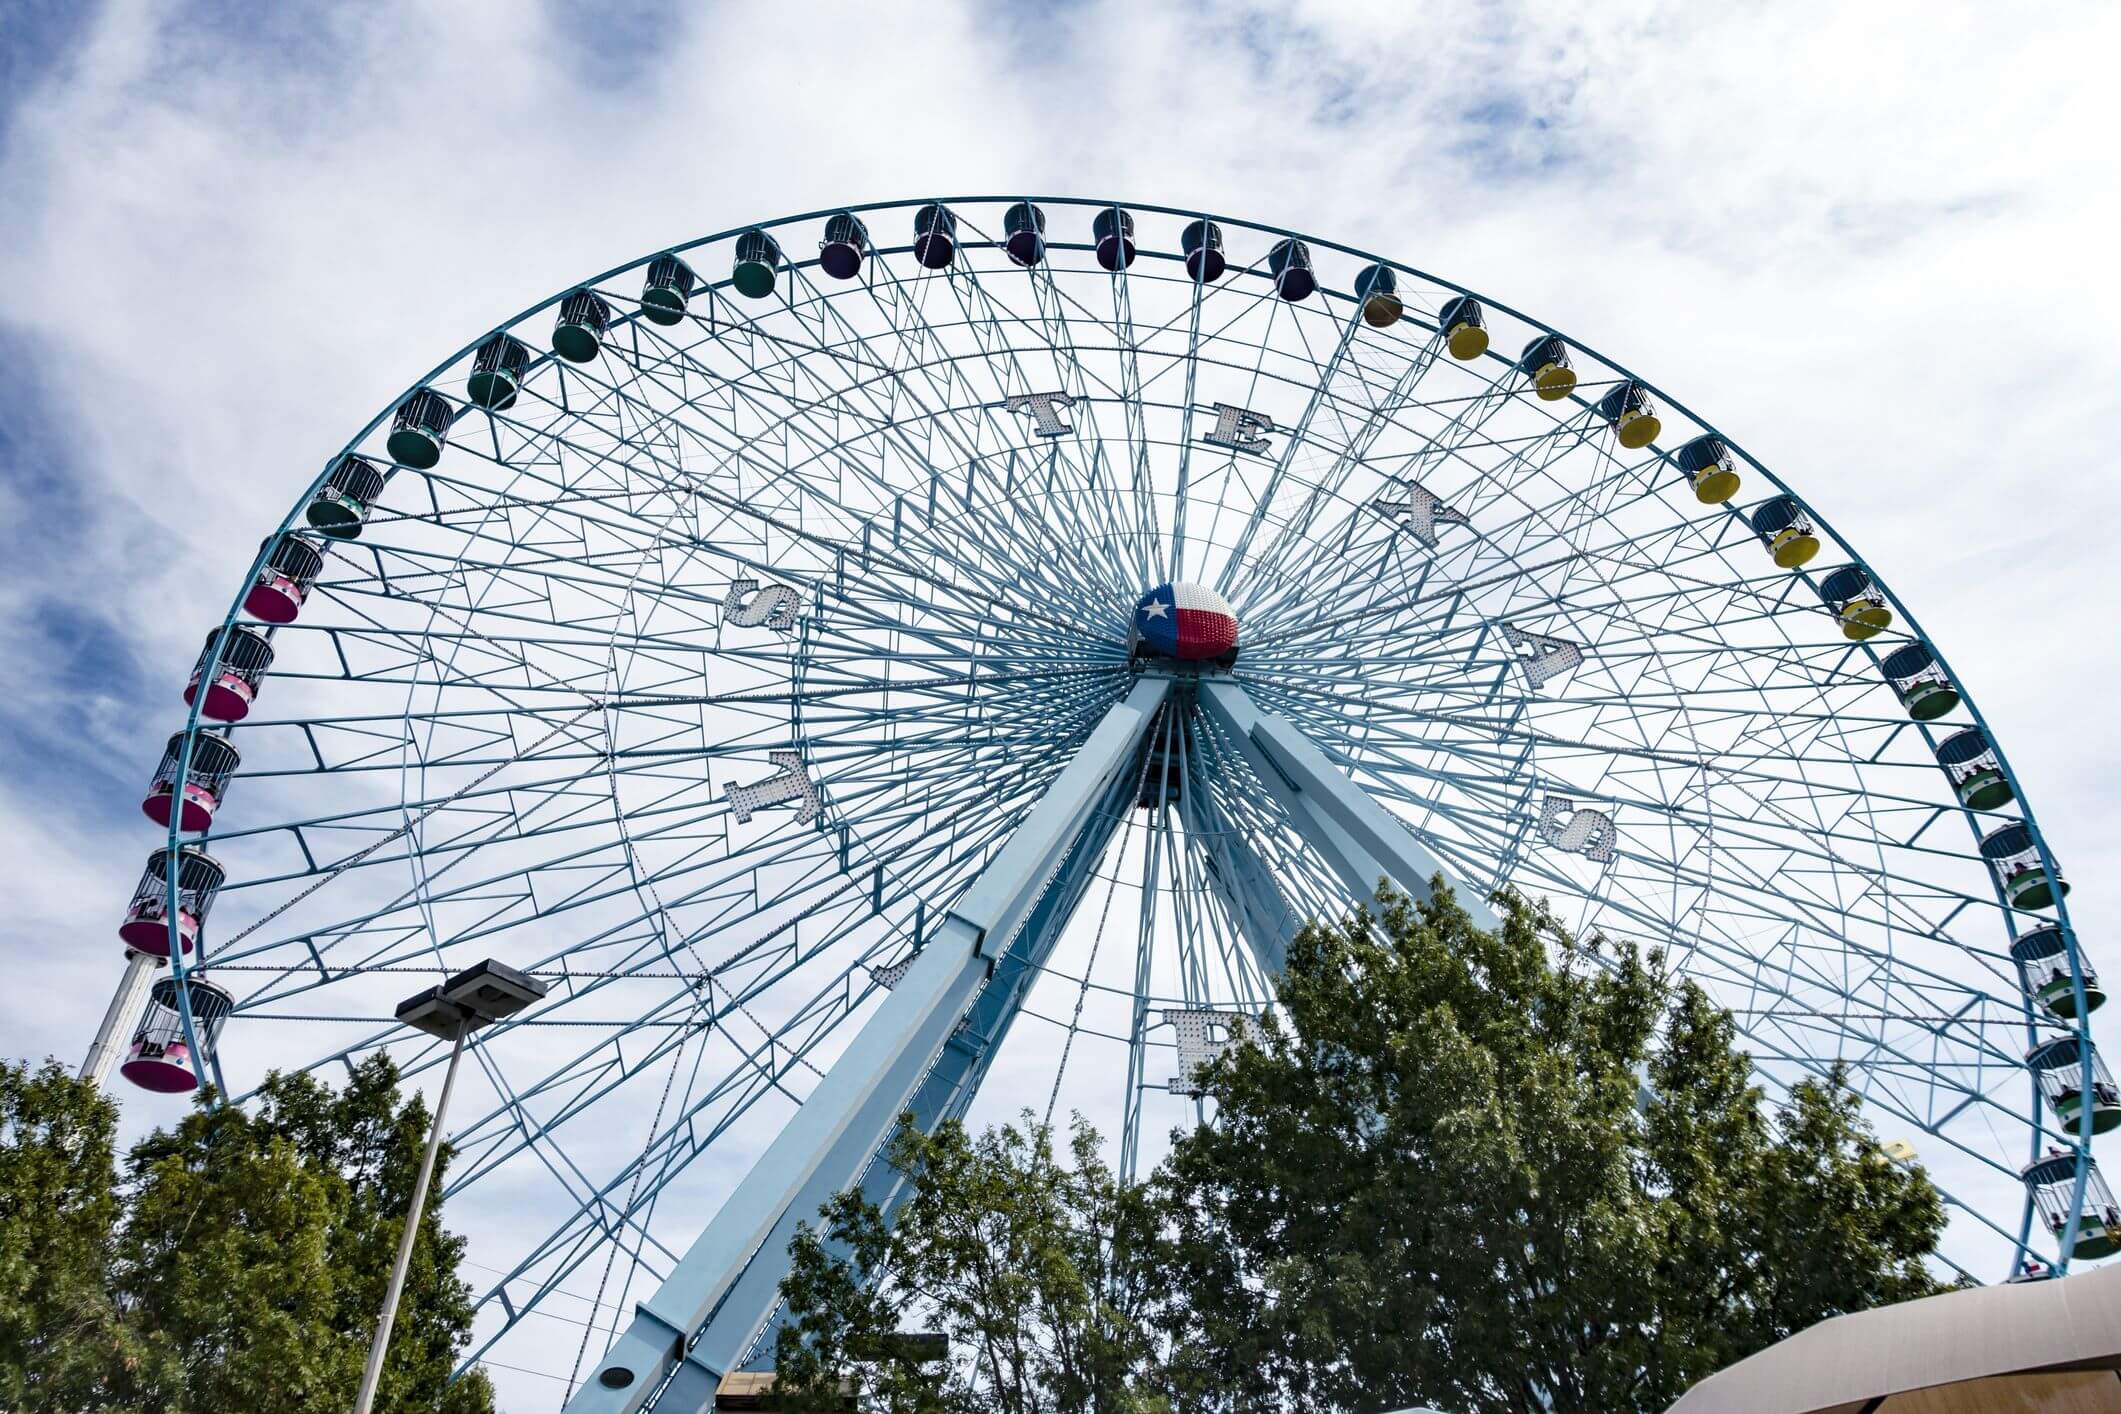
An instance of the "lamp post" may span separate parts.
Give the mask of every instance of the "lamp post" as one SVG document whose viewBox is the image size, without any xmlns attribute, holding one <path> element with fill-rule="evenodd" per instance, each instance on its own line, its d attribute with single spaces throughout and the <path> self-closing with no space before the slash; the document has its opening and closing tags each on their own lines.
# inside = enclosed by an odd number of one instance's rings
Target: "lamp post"
<svg viewBox="0 0 2121 1414">
<path fill-rule="evenodd" d="M 395 1011 L 398 1021 L 452 1042 L 452 1049 L 383 1304 L 356 1401 L 356 1414 L 371 1412 L 442 1135 L 446 1111 L 466 1039 L 479 1028 L 519 1012 L 546 994 L 546 983 L 490 959 L 404 1001 Z"/>
</svg>

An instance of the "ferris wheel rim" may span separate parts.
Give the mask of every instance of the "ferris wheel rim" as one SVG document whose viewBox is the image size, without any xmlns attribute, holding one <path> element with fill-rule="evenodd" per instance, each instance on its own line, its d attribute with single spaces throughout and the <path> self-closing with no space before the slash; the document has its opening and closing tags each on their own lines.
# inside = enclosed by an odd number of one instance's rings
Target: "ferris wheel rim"
<svg viewBox="0 0 2121 1414">
<path fill-rule="evenodd" d="M 921 207 L 932 203 L 947 206 L 1021 201 L 1086 209 L 1116 208 L 1214 223 L 1290 239 L 1385 267 L 1469 297 L 1577 348 L 1626 379 L 1641 383 L 1666 404 L 1717 436 L 1833 537 L 1907 621 L 1913 639 L 1922 643 L 1957 683 L 1947 658 L 1910 608 L 1830 519 L 1735 438 L 1668 390 L 1586 340 L 1573 336 L 1487 293 L 1373 251 L 1275 225 L 1196 208 L 1177 207 L 1113 198 L 1023 194 L 924 196 L 829 207 L 747 223 L 653 249 L 568 286 L 528 306 L 466 342 L 393 397 L 337 451 L 330 455 L 276 528 L 276 534 L 291 530 L 307 499 L 319 489 L 341 457 L 352 454 L 405 401 L 475 352 L 482 343 L 561 303 L 576 290 L 595 287 L 668 254 L 680 255 L 758 230 L 771 230 L 846 213 L 853 215 Z M 1986 733 L 1988 724 L 1969 692 L 1961 691 L 1962 703 Z M 224 624 L 240 622 L 241 592 L 224 618 Z M 733 278 L 701 279 L 702 288 L 726 288 Z M 531 368 L 553 361 L 553 353 L 533 351 Z M 1492 347 L 1481 357 L 1508 364 L 1508 357 Z M 2029 807 L 2024 814 L 2037 839 L 2042 838 Z M 790 266 L 817 265 L 815 260 L 788 259 Z M 194 729 L 198 713 L 190 712 L 186 730 Z M 1991 742 L 2002 759 L 2002 744 L 1989 732 Z M 1051 241 L 1054 247 L 1068 248 L 1081 243 Z M 2004 760 L 2004 769 L 2015 787 L 2017 778 Z M 2066 919 L 2066 904 L 2057 904 L 2057 917 Z M 623 314 L 615 322 L 631 321 L 636 314 Z M 878 254 L 891 253 L 896 247 L 877 247 Z M 1340 293 L 1320 286 L 1329 297 Z"/>
<path fill-rule="evenodd" d="M 342 458 L 353 454 L 407 400 L 448 373 L 494 335 L 505 334 L 560 304 L 576 290 L 598 288 L 669 253 L 680 256 L 760 229 L 774 231 L 844 213 L 865 214 L 915 209 L 930 202 L 967 207 L 1022 201 L 1076 209 L 1120 208 L 1133 212 L 1217 222 L 1229 229 L 1297 240 L 1355 259 L 1380 265 L 1433 286 L 1479 300 L 1490 309 L 1558 338 L 1624 379 L 1637 381 L 1653 392 L 1659 400 L 1721 440 L 1778 493 L 1788 497 L 1846 552 L 1904 619 L 1908 641 L 1923 644 L 1956 685 L 1969 719 L 1985 736 L 2015 794 L 2021 820 L 2031 835 L 2044 866 L 2060 879 L 2060 871 L 2049 850 L 2033 810 L 2010 765 L 2001 740 L 1992 732 L 1971 691 L 1952 672 L 1942 650 L 1922 628 L 1919 620 L 1848 539 L 1835 530 L 1831 522 L 1761 460 L 1747 453 L 1743 445 L 1659 386 L 1585 342 L 1489 296 L 1415 267 L 1345 244 L 1306 235 L 1290 229 L 1198 210 L 1145 203 L 1075 197 L 1002 195 L 917 198 L 835 207 L 734 227 L 646 253 L 560 291 L 532 305 L 466 343 L 389 402 L 338 451 L 330 455 L 266 542 L 297 528 L 304 506 L 322 487 Z M 2053 922 L 2067 946 L 2071 971 L 2080 986 L 2083 965 L 2065 901 L 2058 897 L 2053 906 Z M 222 622 L 216 649 L 206 663 L 205 672 L 215 671 L 219 654 L 230 640 L 229 629 L 246 621 L 243 615 L 244 588 L 240 586 Z M 2022 988 L 2016 998 L 2029 1039 L 2036 1039 L 2041 1029 L 2056 1030 L 2056 1018 L 2036 1016 L 2030 996 Z M 178 763 L 182 772 L 194 737 L 206 728 L 202 721 L 205 693 L 187 711 L 183 731 L 187 756 Z M 2007 940 L 2016 935 L 2011 920 L 2022 916 L 2038 927 L 2044 920 L 2015 913 L 1994 876 L 1989 881 L 1997 896 Z M 2066 1033 L 2088 1045 L 2090 1033 L 2087 1009 L 2080 1005 Z M 189 973 L 200 968 L 178 955 L 169 960 L 181 1000 Z M 535 349 L 523 375 L 557 360 L 551 353 Z M 652 885 L 636 861 L 627 865 L 635 890 Z M 2024 1203 L 2019 1244 L 2022 1248 L 2034 1212 L 2030 1197 Z M 167 845 L 173 852 L 185 842 L 174 817 L 167 833 Z M 2088 1144 L 2078 1151 L 2079 1196 L 2089 1155 Z M 734 283 L 729 276 L 718 280 L 701 278 L 701 288 L 722 289 Z M 242 584 L 246 587 L 266 558 L 262 546 Z M 1860 644 L 1865 657 L 1875 670 L 1881 652 L 1868 644 Z M 1497 349 L 1490 349 L 1483 358 L 1507 366 L 1512 360 Z M 1053 249 L 1086 249 L 1091 247 L 1052 238 Z M 1977 841 L 1980 837 L 1981 817 L 1969 813 L 1967 819 Z M 640 317 L 629 310 L 614 317 L 613 327 Z M 1720 508 L 1727 515 L 1743 519 L 1743 511 L 1728 502 Z M 2033 1083 L 2032 1113 L 2039 1114 L 2041 1102 L 2038 1085 Z M 815 265 L 815 257 L 800 259 L 787 256 L 789 266 Z M 879 257 L 911 247 L 874 246 Z M 1176 260 L 1169 252 L 1150 250 L 1144 241 L 1143 254 Z M 1319 287 L 1329 299 L 1348 300 L 1344 292 Z M 1933 730 L 1929 723 L 1916 723 L 1917 730 L 1928 738 Z M 219 1056 L 208 1047 L 218 1083 Z M 618 802 L 615 791 L 611 802 L 616 813 Z M 187 1003 L 185 1026 L 191 1026 Z"/>
<path fill-rule="evenodd" d="M 401 391 L 323 464 L 274 532 L 286 533 L 341 457 L 351 454 L 405 401 L 477 350 L 482 343 L 563 302 L 573 291 L 598 286 L 667 254 L 679 256 L 757 230 L 772 230 L 846 213 L 854 215 L 922 207 L 1024 202 L 1097 210 L 1113 208 L 1205 221 L 1302 242 L 1391 269 L 1471 298 L 1579 349 L 1623 378 L 1641 383 L 1662 401 L 1720 439 L 1808 515 L 1817 527 L 1828 532 L 1906 621 L 1911 639 L 1924 645 L 1960 689 L 1961 703 L 1987 737 L 2015 791 L 2021 784 L 2000 741 L 1934 638 L 1922 629 L 1919 618 L 1848 537 L 1834 527 L 1832 520 L 1735 438 L 1662 386 L 1599 348 L 1493 296 L 1377 252 L 1283 227 L 1201 209 L 1109 198 L 1024 194 L 923 196 L 829 207 L 735 226 L 651 250 L 551 294 L 474 337 Z M 2048 869 L 2060 873 L 2029 803 L 2022 812 Z M 2058 899 L 2054 909 L 2076 963 L 2074 929 L 2069 926 L 2066 899 Z M 241 591 L 224 617 L 224 626 L 240 621 Z M 732 276 L 701 281 L 706 289 L 732 286 Z M 555 358 L 548 352 L 534 352 L 530 369 Z M 1508 357 L 1493 347 L 1481 357 L 1508 364 Z M 185 731 L 195 731 L 198 712 L 189 713 Z M 787 262 L 792 266 L 818 264 L 814 258 Z M 1866 644 L 1864 648 L 1874 662 L 1880 655 Z M 1054 246 L 1068 247 L 1079 243 L 1053 241 Z M 897 248 L 878 247 L 880 255 Z M 1320 286 L 1329 297 L 1339 293 Z"/>
</svg>

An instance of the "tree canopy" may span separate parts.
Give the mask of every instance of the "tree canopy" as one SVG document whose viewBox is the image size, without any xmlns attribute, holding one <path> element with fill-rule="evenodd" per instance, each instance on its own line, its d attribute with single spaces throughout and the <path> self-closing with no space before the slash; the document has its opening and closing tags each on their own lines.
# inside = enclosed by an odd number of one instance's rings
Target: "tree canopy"
<svg viewBox="0 0 2121 1414">
<path fill-rule="evenodd" d="M 1020 1125 L 990 1129 L 975 1140 L 953 1121 L 928 1136 L 902 1125 L 888 1152 L 892 1167 L 911 1178 L 890 1217 L 857 1189 L 840 1195 L 823 1210 L 823 1232 L 800 1229 L 783 1289 L 794 1318 L 777 1335 L 776 1366 L 786 1408 L 801 1409 L 877 1408 L 900 1414 L 973 1414 L 1095 1410 L 1142 1414 L 1168 1407 L 1145 1383 L 1157 1368 L 1152 1314 L 1165 1295 L 1160 1222 L 1145 1188 L 1119 1182 L 1103 1162 L 1097 1132 L 1078 1120 L 1070 1139 L 1071 1166 L 1057 1161 L 1049 1128 L 1025 1113 Z M 947 1342 L 954 1359 L 929 1360 L 902 1325 L 914 1313 Z"/>
<path fill-rule="evenodd" d="M 1423 1404 L 1460 1412 L 1662 1410 L 1696 1379 L 1819 1319 L 1939 1290 L 1926 1262 L 1944 1226 L 1941 1199 L 1921 1171 L 1885 1159 L 1839 1073 L 1805 1080 L 1767 1105 L 1729 1015 L 1640 949 L 1571 938 L 1542 906 L 1505 895 L 1499 932 L 1483 932 L 1444 891 L 1421 905 L 1390 891 L 1335 925 L 1307 927 L 1291 947 L 1276 1011 L 1202 1073 L 1214 1120 L 1183 1134 L 1147 1184 L 1121 1184 L 1100 1164 L 1095 1138 L 1078 1122 L 1071 1168 L 1056 1164 L 1042 1130 L 902 1132 L 891 1153 L 911 1192 L 890 1226 L 857 1195 L 842 1195 L 796 1243 L 778 1368 L 820 1399 L 851 1379 L 898 1409 L 1378 1409 Z M 912 1322 L 950 1333 L 953 1361 L 919 1371 L 862 1357 L 871 1340 Z"/>
<path fill-rule="evenodd" d="M 0 1410 L 94 1408 L 111 1374 L 139 1360 L 138 1340 L 132 1328 L 120 1320 L 106 1281 L 118 1212 L 114 1147 L 115 1109 L 107 1100 L 51 1063 L 33 1072 L 26 1065 L 0 1064 Z"/>
<path fill-rule="evenodd" d="M 401 1100 L 395 1068 L 381 1056 L 363 1063 L 337 1091 L 306 1075 L 271 1076 L 246 1109 L 201 1102 L 184 1120 L 133 1147 L 120 1183 L 112 1153 L 115 1112 L 107 1100 L 56 1067 L 0 1066 L 0 1394 L 0 1407 L 61 1411 L 343 1411 L 352 1401 L 387 1279 L 429 1120 L 420 1099 Z M 441 1228 L 438 1203 L 424 1216 L 377 1401 L 378 1410 L 481 1414 L 492 1409 L 492 1392 L 482 1373 L 448 1381 L 471 1328 L 470 1293 L 455 1271 L 463 1243 Z"/>
</svg>

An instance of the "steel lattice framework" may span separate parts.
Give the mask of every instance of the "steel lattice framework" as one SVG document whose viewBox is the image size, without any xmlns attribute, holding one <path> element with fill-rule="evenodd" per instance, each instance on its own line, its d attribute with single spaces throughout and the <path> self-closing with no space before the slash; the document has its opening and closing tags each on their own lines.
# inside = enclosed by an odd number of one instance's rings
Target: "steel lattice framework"
<svg viewBox="0 0 2121 1414">
<path fill-rule="evenodd" d="M 1185 1068 L 1266 1006 L 1286 938 L 1389 877 L 1419 893 L 1438 868 L 1475 900 L 1505 883 L 1550 899 L 1573 927 L 1659 946 L 1735 1014 L 1770 1092 L 1845 1063 L 1886 1135 L 1911 1134 L 1956 1207 L 1954 1249 L 1997 1267 L 2077 1252 L 2093 1115 L 2067 1127 L 2044 1108 L 2027 1046 L 2065 1034 L 2090 1090 L 2089 987 L 2061 900 L 2035 918 L 1981 839 L 2022 818 L 2034 869 L 2061 875 L 1978 713 L 1917 721 L 1880 660 L 1924 644 L 1931 678 L 1965 698 L 1908 613 L 1806 502 L 1683 406 L 1570 340 L 1573 390 L 1536 397 L 1546 327 L 1481 296 L 1490 349 L 1454 354 L 1468 292 L 1402 265 L 1284 231 L 1137 204 L 1125 260 L 1114 258 L 1112 203 L 1040 198 L 1044 238 L 1009 252 L 1014 197 L 949 199 L 954 229 L 909 202 L 806 215 L 657 252 L 535 307 L 444 362 L 344 448 L 390 473 L 354 538 L 335 541 L 240 723 L 186 720 L 178 780 L 211 727 L 241 750 L 207 843 L 226 872 L 211 934 L 173 960 L 183 1035 L 237 1096 L 269 1065 L 334 1068 L 384 1048 L 420 1078 L 449 1048 L 389 1020 L 402 995 L 487 955 L 549 980 L 544 1003 L 473 1041 L 446 1188 L 485 1285 L 475 1360 L 568 1347 L 570 1410 L 687 1409 L 761 1346 L 791 1222 L 852 1181 L 891 1192 L 870 1160 L 893 1114 L 963 1115 L 985 1077 L 1003 1107 L 1113 1115 L 1129 1172 L 1161 1129 L 1199 1116 Z M 1135 600 L 1166 580 L 1218 589 L 1244 626 L 1234 668 L 1130 656 Z M 1754 511 L 1779 496 L 1870 596 L 1847 604 L 1818 569 L 1779 567 Z M 1973 723 L 2009 790 L 1994 810 L 1966 806 L 1937 744 Z M 2062 1230 L 2039 1221 L 2019 1169 L 2053 1148 L 2069 1157 Z M 2061 927 L 2060 1016 L 2011 944 L 2046 921 Z M 391 435 L 419 424 L 422 389 L 446 399 L 446 445 L 430 467 Z M 1189 270 L 1180 228 L 1214 219 L 1230 268 L 1212 281 Z M 1717 434 L 1738 494 L 1705 505 L 1687 463 Z M 236 1002 L 218 1050 L 193 1030 L 202 971 Z M 829 218 L 861 268 L 836 279 L 812 252 Z M 279 528 L 292 532 L 346 464 L 334 455 Z M 592 337 L 582 362 L 547 353 L 554 319 Z M 1854 610 L 1895 616 L 1876 638 L 1843 631 Z M 1648 409 L 1663 426 L 1641 447 L 1617 425 Z M 643 317 L 643 277 L 683 308 Z M 207 680 L 232 656 L 233 630 L 208 642 Z M 226 624 L 274 561 L 269 540 Z"/>
</svg>

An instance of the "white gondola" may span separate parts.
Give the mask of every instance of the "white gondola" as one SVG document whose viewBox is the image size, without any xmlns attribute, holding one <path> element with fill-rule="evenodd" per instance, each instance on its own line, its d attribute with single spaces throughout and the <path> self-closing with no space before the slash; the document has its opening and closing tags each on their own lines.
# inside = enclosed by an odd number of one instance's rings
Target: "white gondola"
<svg viewBox="0 0 2121 1414">
<path fill-rule="evenodd" d="M 2094 1048 L 2074 1035 L 2054 1037 L 2032 1047 L 2025 1057 L 2042 1093 L 2068 1133 L 2078 1133 L 2086 1111 L 2090 1109 L 2092 1134 L 2102 1134 L 2121 1124 L 2121 1091 Z M 2087 1060 L 2091 1074 L 2088 1092 L 2084 1082 Z"/>
<path fill-rule="evenodd" d="M 2079 1219 L 2071 1258 L 2095 1261 L 2121 1250 L 2121 1211 L 2094 1161 L 2087 1156 L 2083 1198 L 2073 1214 Z M 2021 1173 L 2044 1225 L 2058 1238 L 2066 1231 L 2073 1213 L 2072 1204 L 2076 1186 L 2076 1156 L 2052 1149 L 2049 1154 L 2024 1168 Z"/>
</svg>

